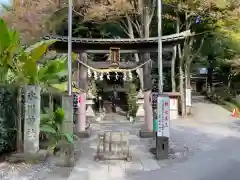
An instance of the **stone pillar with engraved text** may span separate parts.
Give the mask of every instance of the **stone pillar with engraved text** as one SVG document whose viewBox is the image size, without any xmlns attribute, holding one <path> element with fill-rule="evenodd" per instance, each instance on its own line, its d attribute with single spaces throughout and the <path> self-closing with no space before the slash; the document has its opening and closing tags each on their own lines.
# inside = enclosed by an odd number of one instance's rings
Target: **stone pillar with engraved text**
<svg viewBox="0 0 240 180">
<path fill-rule="evenodd" d="M 41 99 L 40 94 L 40 86 L 36 85 L 30 85 L 25 87 L 25 108 L 24 131 L 24 153 L 37 153 L 39 149 L 39 141 L 40 123 L 40 103 Z"/>
</svg>

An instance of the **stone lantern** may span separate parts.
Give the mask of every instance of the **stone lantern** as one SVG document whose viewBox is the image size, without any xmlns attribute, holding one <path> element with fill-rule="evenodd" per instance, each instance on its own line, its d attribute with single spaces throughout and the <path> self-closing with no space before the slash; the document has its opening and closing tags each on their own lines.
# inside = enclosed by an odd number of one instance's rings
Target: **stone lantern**
<svg viewBox="0 0 240 180">
<path fill-rule="evenodd" d="M 96 97 L 92 94 L 91 90 L 90 92 L 89 90 L 87 94 L 86 107 L 87 105 L 86 114 L 86 118 L 88 118 L 88 120 L 94 118 L 95 116 L 95 114 L 93 110 L 92 106 L 94 103 L 93 99 Z"/>
<path fill-rule="evenodd" d="M 136 118 L 139 118 L 137 119 L 142 120 L 144 118 L 145 114 L 144 107 L 143 108 L 144 102 L 144 96 L 142 90 L 140 90 L 137 96 L 137 101 L 138 109 L 136 113 Z"/>
</svg>

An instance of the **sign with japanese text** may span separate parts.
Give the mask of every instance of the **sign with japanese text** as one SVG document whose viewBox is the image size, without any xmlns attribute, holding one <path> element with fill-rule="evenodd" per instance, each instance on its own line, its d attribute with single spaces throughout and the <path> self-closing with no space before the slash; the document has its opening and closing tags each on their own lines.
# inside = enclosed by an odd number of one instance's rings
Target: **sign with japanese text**
<svg viewBox="0 0 240 180">
<path fill-rule="evenodd" d="M 158 125 L 157 136 L 162 136 L 169 137 L 170 135 L 170 131 L 169 133 L 170 127 L 169 128 L 170 124 L 170 98 L 167 96 L 158 96 L 157 101 L 157 115 Z"/>
</svg>

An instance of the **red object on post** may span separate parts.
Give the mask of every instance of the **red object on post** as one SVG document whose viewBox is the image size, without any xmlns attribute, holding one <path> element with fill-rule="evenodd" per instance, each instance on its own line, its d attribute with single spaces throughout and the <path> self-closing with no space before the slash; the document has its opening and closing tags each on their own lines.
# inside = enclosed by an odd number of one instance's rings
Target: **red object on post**
<svg viewBox="0 0 240 180">
<path fill-rule="evenodd" d="M 236 109 L 233 109 L 232 116 L 232 117 L 236 118 L 237 117 L 237 113 Z"/>
<path fill-rule="evenodd" d="M 78 95 L 77 97 L 78 107 L 80 107 L 81 101 L 81 95 Z"/>
</svg>

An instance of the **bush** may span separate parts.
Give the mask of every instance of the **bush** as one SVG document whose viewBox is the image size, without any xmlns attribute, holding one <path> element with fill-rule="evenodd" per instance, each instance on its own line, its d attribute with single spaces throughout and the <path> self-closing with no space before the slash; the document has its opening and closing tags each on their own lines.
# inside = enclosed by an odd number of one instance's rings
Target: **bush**
<svg viewBox="0 0 240 180">
<path fill-rule="evenodd" d="M 134 118 L 136 117 L 136 113 L 138 108 L 137 103 L 137 92 L 136 85 L 134 83 L 130 83 L 128 87 L 127 98 L 128 98 L 127 103 L 128 101 L 128 117 L 130 117 L 130 116 Z"/>
<path fill-rule="evenodd" d="M 16 107 L 16 93 L 15 89 L 5 88 L 7 87 L 1 87 L 0 90 L 0 153 L 8 152 L 13 150 L 16 146 L 16 133 L 15 129 Z"/>
<path fill-rule="evenodd" d="M 228 94 L 228 97 L 225 92 L 223 96 L 223 93 L 219 94 L 221 93 L 207 93 L 206 95 L 208 99 L 212 102 L 216 104 L 218 104 L 222 106 L 230 111 L 232 111 L 232 109 L 236 108 L 240 108 L 240 102 L 236 100 L 236 99 L 232 97 L 232 94 Z"/>
</svg>

